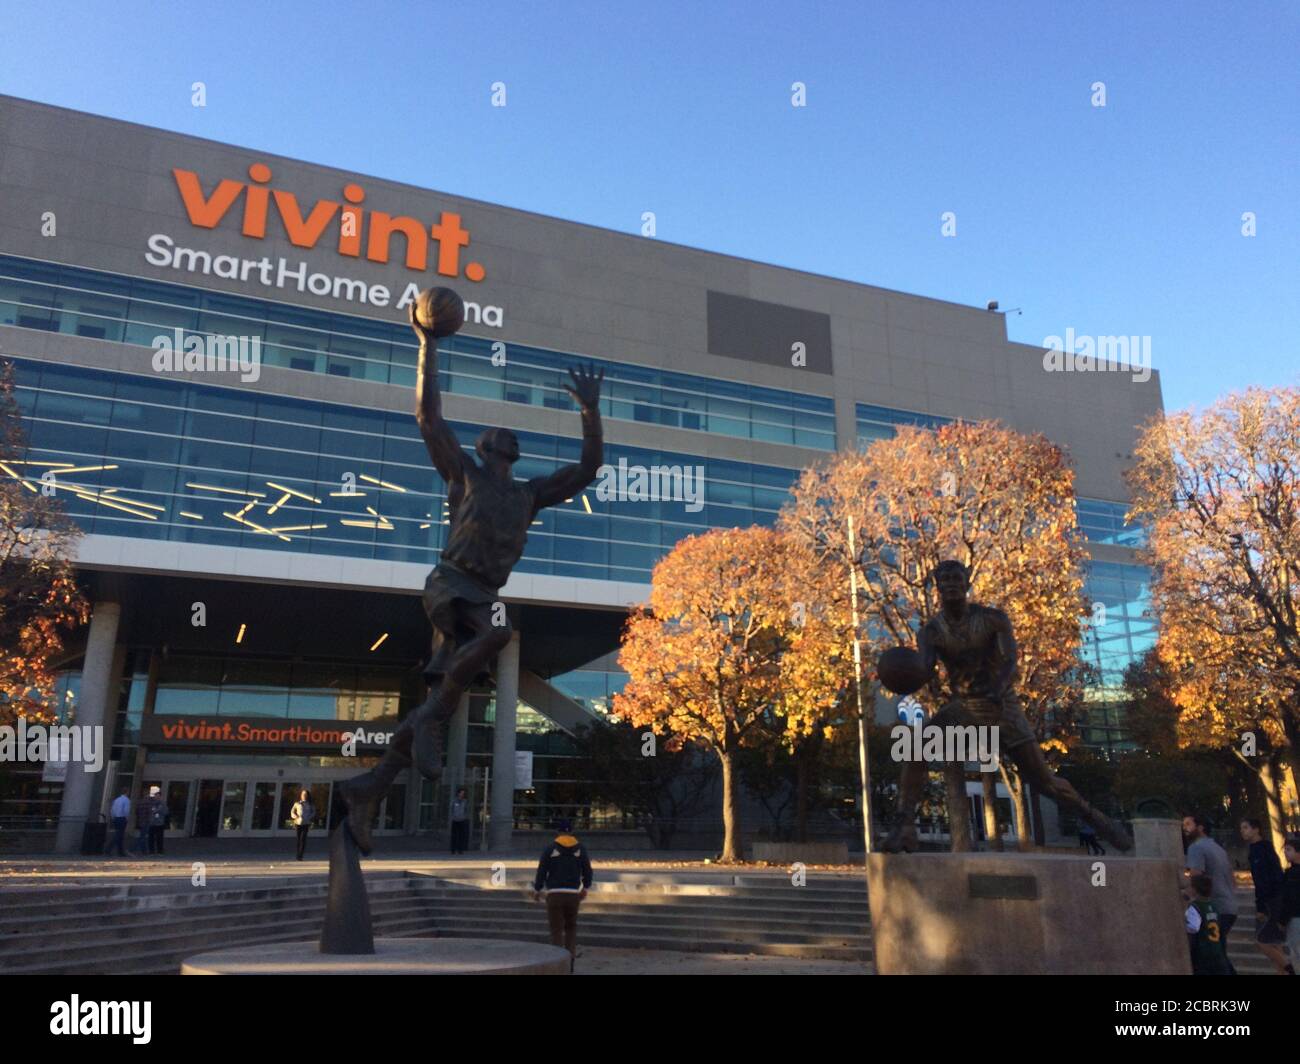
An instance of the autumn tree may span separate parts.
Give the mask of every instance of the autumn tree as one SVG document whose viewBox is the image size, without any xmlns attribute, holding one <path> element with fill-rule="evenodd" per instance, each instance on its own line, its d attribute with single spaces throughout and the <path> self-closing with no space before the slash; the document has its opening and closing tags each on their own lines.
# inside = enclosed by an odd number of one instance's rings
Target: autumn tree
<svg viewBox="0 0 1300 1064">
<path fill-rule="evenodd" d="M 1168 697 L 1179 708 L 1178 735 L 1180 743 L 1229 749 L 1256 774 L 1266 795 L 1275 840 L 1285 827 L 1284 791 L 1295 792 L 1295 760 L 1300 744 L 1300 441 L 1300 388 L 1254 389 L 1227 396 L 1204 412 L 1185 411 L 1156 418 L 1143 429 L 1129 476 L 1133 516 L 1150 527 L 1147 558 L 1153 569 L 1152 606 L 1159 623 L 1157 654 L 1169 677 Z"/>
<path fill-rule="evenodd" d="M 849 567 L 856 568 L 862 636 L 874 657 L 883 649 L 897 644 L 914 645 L 916 630 L 939 609 L 928 582 L 939 562 L 951 558 L 963 562 L 972 576 L 972 599 L 1002 608 L 1011 617 L 1019 645 L 1018 689 L 1027 717 L 1046 748 L 1061 744 L 1066 737 L 1052 718 L 1082 701 L 1085 678 L 1078 659 L 1085 613 L 1082 566 L 1085 558 L 1074 510 L 1073 474 L 1062 451 L 1041 435 L 1022 435 L 993 422 L 949 424 L 933 431 L 909 427 L 858 452 L 842 452 L 803 472 L 779 525 L 820 557 L 826 571 L 837 574 L 834 617 L 848 625 Z M 1022 847 L 1030 845 L 1028 807 L 1024 787 L 1013 771 L 1006 776 L 1017 808 Z M 933 710 L 938 699 L 938 680 L 917 696 Z M 950 774 L 949 803 L 955 811 L 966 804 Z"/>
<path fill-rule="evenodd" d="M 76 584 L 70 560 L 79 534 L 41 476 L 51 464 L 27 460 L 25 438 L 15 397 L 12 364 L 0 361 L 0 723 L 11 723 L 20 716 L 39 721 L 53 720 L 58 708 L 52 705 L 55 679 L 52 663 L 63 652 L 66 635 L 89 617 L 89 607 Z"/>
<path fill-rule="evenodd" d="M 742 859 L 737 756 L 743 748 L 754 745 L 777 720 L 794 735 L 807 734 L 838 701 L 842 684 L 840 648 L 827 641 L 835 635 L 799 580 L 796 552 L 776 530 L 756 527 L 747 529 L 719 530 L 684 539 L 654 568 L 649 608 L 633 613 L 626 625 L 619 662 L 630 678 L 613 703 L 613 715 L 678 740 L 699 742 L 715 753 L 722 768 L 724 833 L 723 861 Z"/>
</svg>

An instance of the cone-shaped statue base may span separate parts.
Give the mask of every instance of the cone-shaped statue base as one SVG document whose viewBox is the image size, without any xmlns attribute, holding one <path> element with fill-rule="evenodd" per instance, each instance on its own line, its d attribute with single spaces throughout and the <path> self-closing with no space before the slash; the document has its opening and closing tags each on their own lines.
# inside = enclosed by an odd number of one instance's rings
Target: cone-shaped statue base
<svg viewBox="0 0 1300 1064">
<path fill-rule="evenodd" d="M 330 862 L 327 907 L 319 947 L 322 954 L 375 954 L 374 936 L 367 893 L 360 865 L 360 852 L 345 821 L 332 831 L 330 837 Z"/>
</svg>

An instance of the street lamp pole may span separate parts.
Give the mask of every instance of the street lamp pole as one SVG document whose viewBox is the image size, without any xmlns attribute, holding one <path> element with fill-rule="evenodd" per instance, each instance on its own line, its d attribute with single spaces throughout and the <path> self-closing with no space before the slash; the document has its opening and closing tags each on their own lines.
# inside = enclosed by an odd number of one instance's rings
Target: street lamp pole
<svg viewBox="0 0 1300 1064">
<path fill-rule="evenodd" d="M 858 712 L 859 754 L 864 826 L 864 843 L 866 854 L 872 852 L 872 826 L 867 725 L 862 688 L 862 673 L 861 646 L 857 597 L 857 556 L 853 518 L 850 514 L 848 518 L 848 534 L 852 624 L 853 628 L 853 651 L 855 688 Z"/>
</svg>

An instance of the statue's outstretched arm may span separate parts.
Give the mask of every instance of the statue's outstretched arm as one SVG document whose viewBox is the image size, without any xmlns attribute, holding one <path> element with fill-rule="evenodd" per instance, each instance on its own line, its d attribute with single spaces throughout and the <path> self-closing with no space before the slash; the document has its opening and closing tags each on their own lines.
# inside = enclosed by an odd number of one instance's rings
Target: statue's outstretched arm
<svg viewBox="0 0 1300 1064">
<path fill-rule="evenodd" d="M 416 318 L 414 301 L 408 308 L 409 320 L 420 341 L 416 388 L 417 397 L 416 418 L 429 455 L 439 473 L 448 484 L 458 481 L 463 477 L 465 457 L 458 440 L 442 415 L 438 376 L 436 338 L 431 330 L 422 326 Z"/>
<path fill-rule="evenodd" d="M 579 462 L 564 466 L 550 475 L 534 478 L 531 482 L 537 510 L 570 499 L 594 480 L 603 460 L 603 432 L 599 408 L 600 387 L 604 374 L 603 368 L 598 373 L 593 368 L 569 371 L 572 382 L 566 389 L 580 408 L 583 427 L 583 444 Z"/>
</svg>

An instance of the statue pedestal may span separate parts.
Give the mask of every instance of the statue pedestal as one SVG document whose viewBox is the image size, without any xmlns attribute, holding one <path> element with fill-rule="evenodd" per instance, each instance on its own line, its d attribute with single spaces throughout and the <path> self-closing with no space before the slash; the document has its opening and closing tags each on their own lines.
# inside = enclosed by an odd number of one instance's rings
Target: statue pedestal
<svg viewBox="0 0 1300 1064">
<path fill-rule="evenodd" d="M 1091 857 L 1040 853 L 870 854 L 866 858 L 875 968 L 878 974 L 1190 974 L 1189 952 L 1182 920 L 1185 904 L 1179 896 L 1179 865 L 1173 860 L 1121 856 Z"/>
<path fill-rule="evenodd" d="M 361 955 L 322 954 L 316 942 L 259 945 L 214 951 L 187 958 L 181 966 L 181 975 L 569 975 L 570 955 L 564 948 L 527 942 L 461 938 L 375 938 L 374 953 Z"/>
</svg>

